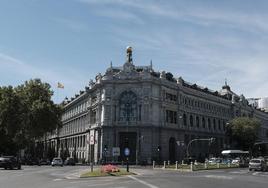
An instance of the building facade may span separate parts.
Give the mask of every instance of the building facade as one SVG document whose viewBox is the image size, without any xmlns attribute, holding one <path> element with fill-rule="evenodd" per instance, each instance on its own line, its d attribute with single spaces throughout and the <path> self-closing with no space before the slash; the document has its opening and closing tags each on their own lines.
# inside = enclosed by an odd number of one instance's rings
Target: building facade
<svg viewBox="0 0 268 188">
<path fill-rule="evenodd" d="M 261 98 L 252 98 L 246 99 L 249 101 L 250 105 L 251 105 L 263 111 L 268 112 L 268 97 L 263 97 Z"/>
<path fill-rule="evenodd" d="M 113 161 L 120 161 L 125 160 L 124 148 L 130 148 L 129 160 L 134 163 L 145 161 L 149 163 L 153 160 L 181 160 L 185 157 L 187 143 L 196 138 L 215 138 L 215 142 L 211 143 L 207 141 L 193 142 L 188 149 L 189 154 L 201 160 L 212 154 L 217 155 L 223 149 L 230 148 L 229 140 L 225 137 L 226 126 L 231 119 L 241 116 L 254 117 L 262 121 L 262 125 L 258 137 L 264 141 L 268 141 L 268 114 L 250 106 L 243 95 L 239 96 L 232 92 L 226 82 L 220 91 L 213 91 L 185 81 L 181 78 L 174 78 L 171 73 L 153 71 L 152 63 L 148 66 L 135 66 L 132 59 L 132 48 L 127 47 L 126 61 L 122 67 L 109 67 L 104 74 L 97 74 L 95 81 L 91 80 L 86 88 L 69 100 L 64 100 L 64 112 L 62 116 L 63 127 L 52 135 L 48 135 L 46 141 L 51 146 L 57 148 L 59 154 L 68 151 L 69 155 L 83 161 L 93 161 L 97 163 L 102 160 Z M 115 148 L 120 148 L 119 157 Z"/>
</svg>

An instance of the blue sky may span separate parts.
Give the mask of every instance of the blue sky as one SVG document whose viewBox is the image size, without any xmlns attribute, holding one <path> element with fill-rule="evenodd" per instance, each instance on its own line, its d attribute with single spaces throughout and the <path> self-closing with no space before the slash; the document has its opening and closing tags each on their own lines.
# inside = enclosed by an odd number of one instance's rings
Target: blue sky
<svg viewBox="0 0 268 188">
<path fill-rule="evenodd" d="M 238 94 L 243 94 L 247 97 L 264 97 L 268 95 L 268 0 L 227 0 L 223 1 L 207 0 L 177 0 L 171 1 L 129 0 L 0 0 L 0 86 L 11 85 L 15 86 L 31 78 L 40 78 L 44 81 L 50 83 L 55 93 L 54 101 L 60 102 L 65 96 L 69 97 L 73 96 L 85 87 L 90 79 L 94 79 L 98 72 L 104 73 L 112 60 L 114 66 L 121 66 L 125 60 L 125 48 L 129 45 L 133 47 L 133 57 L 135 65 L 149 65 L 152 58 L 154 70 L 159 71 L 164 70 L 172 73 L 176 77 L 182 76 L 185 80 L 215 90 L 219 90 L 227 77 L 229 85 Z M 62 91 L 56 89 L 57 82 L 63 83 L 65 87 Z"/>
</svg>

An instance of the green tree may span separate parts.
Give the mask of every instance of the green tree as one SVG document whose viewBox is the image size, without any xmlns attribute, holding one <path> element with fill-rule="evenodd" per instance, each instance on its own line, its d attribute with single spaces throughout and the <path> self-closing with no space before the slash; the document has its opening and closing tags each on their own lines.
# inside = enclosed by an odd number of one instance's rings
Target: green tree
<svg viewBox="0 0 268 188">
<path fill-rule="evenodd" d="M 23 102 L 25 109 L 27 113 L 27 121 L 25 129 L 27 130 L 26 135 L 28 140 L 34 140 L 44 136 L 44 133 L 51 132 L 62 125 L 60 120 L 61 114 L 61 110 L 60 106 L 54 104 L 51 98 L 53 93 L 49 84 L 47 83 L 42 83 L 40 79 L 35 79 L 31 80 L 25 82 L 24 84 L 17 87 L 16 90 L 21 98 Z"/>
<path fill-rule="evenodd" d="M 249 150 L 252 149 L 253 146 L 257 139 L 258 130 L 261 124 L 260 123 L 257 119 L 253 118 L 243 117 L 239 117 L 234 119 L 228 124 L 227 129 L 227 135 L 230 136 L 231 140 L 236 142 L 238 147 L 241 149 L 245 150 Z"/>
<path fill-rule="evenodd" d="M 22 128 L 25 123 L 25 116 L 26 114 L 22 103 L 19 96 L 17 94 L 11 86 L 7 86 L 9 87 L 0 87 L 0 144 L 0 150 L 3 154 L 4 153 L 16 154 L 16 151 L 21 148 L 25 144 L 25 140 L 23 135 L 24 131 Z"/>
<path fill-rule="evenodd" d="M 38 139 L 43 137 L 46 133 L 51 132 L 57 128 L 61 126 L 61 107 L 53 103 L 52 99 L 53 92 L 49 84 L 41 82 L 41 79 L 33 79 L 35 80 L 30 80 L 19 86 L 14 88 L 10 86 L 6 87 L 0 87 L 0 153 L 9 154 L 15 154 L 19 149 L 23 149 L 28 146 L 28 150 L 35 151 L 39 151 L 31 148 L 35 145 L 35 141 Z"/>
</svg>

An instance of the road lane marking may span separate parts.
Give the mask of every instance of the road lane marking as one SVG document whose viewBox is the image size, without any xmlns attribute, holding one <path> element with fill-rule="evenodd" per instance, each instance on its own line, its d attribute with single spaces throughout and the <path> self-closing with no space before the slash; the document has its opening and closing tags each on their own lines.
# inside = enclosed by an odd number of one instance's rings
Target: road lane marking
<svg viewBox="0 0 268 188">
<path fill-rule="evenodd" d="M 53 179 L 53 181 L 61 181 L 63 179 Z"/>
<path fill-rule="evenodd" d="M 213 175 L 207 175 L 204 177 L 209 178 L 222 179 L 226 179 L 230 180 L 234 178 L 232 177 L 227 176 Z"/>
<path fill-rule="evenodd" d="M 146 182 L 142 180 L 136 178 L 132 176 L 127 176 L 130 178 L 138 182 L 147 186 L 151 188 L 160 188 L 156 186 Z"/>
<path fill-rule="evenodd" d="M 228 172 L 231 174 L 245 174 L 250 173 L 246 170 L 239 170 L 241 171 L 236 171 Z"/>
</svg>

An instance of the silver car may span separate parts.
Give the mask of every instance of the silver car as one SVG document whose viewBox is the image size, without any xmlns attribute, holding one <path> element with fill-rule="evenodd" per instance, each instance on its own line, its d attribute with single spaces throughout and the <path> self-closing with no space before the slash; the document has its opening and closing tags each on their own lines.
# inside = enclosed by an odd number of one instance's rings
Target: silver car
<svg viewBox="0 0 268 188">
<path fill-rule="evenodd" d="M 267 170 L 267 166 L 266 162 L 262 159 L 257 158 L 255 159 L 251 159 L 249 163 L 249 171 L 254 170 L 266 171 Z"/>
<path fill-rule="evenodd" d="M 61 158 L 54 158 L 51 163 L 52 166 L 63 166 L 63 162 Z"/>
</svg>

